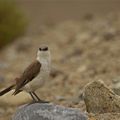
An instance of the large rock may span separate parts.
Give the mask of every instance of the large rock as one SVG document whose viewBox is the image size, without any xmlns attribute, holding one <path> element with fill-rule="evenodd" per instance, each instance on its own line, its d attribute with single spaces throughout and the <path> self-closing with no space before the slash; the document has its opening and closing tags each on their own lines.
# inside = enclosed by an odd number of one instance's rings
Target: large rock
<svg viewBox="0 0 120 120">
<path fill-rule="evenodd" d="M 115 112 L 119 113 L 120 111 L 120 97 L 117 95 L 110 89 L 101 81 L 94 81 L 90 83 L 85 87 L 84 96 L 84 98 L 86 106 L 87 112 L 92 113 L 104 113 Z"/>
<path fill-rule="evenodd" d="M 81 110 L 78 109 L 70 108 L 66 108 L 58 105 L 50 104 L 44 103 L 46 104 L 41 103 L 43 104 L 37 103 L 33 103 L 35 104 L 26 105 L 19 108 L 13 117 L 12 120 L 87 120 L 87 118 L 85 114 L 79 111 Z"/>
<path fill-rule="evenodd" d="M 117 79 L 113 80 L 113 83 L 111 87 L 114 92 L 118 95 L 120 96 L 120 78 L 118 77 Z"/>
<path fill-rule="evenodd" d="M 102 114 L 89 114 L 89 120 L 120 120 L 120 113 L 104 113 Z"/>
</svg>

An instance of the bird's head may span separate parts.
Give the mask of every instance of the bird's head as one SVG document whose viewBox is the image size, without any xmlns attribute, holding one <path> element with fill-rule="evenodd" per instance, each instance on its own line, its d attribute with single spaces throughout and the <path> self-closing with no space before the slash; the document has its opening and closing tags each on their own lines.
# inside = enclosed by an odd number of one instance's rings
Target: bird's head
<svg viewBox="0 0 120 120">
<path fill-rule="evenodd" d="M 41 61 L 42 60 L 47 59 L 45 60 L 50 59 L 50 52 L 47 46 L 42 46 L 38 49 L 37 56 L 37 60 Z"/>
</svg>

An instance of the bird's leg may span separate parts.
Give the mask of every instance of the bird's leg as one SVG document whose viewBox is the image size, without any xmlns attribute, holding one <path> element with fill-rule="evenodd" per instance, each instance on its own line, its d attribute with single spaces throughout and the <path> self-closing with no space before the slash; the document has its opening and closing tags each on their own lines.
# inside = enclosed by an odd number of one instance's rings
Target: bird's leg
<svg viewBox="0 0 120 120">
<path fill-rule="evenodd" d="M 37 96 L 35 92 L 32 92 L 32 94 L 36 97 L 38 101 L 41 101 L 41 99 Z"/>
<path fill-rule="evenodd" d="M 34 96 L 32 92 L 29 92 L 29 93 L 31 96 L 34 102 L 37 101 Z"/>
<path fill-rule="evenodd" d="M 41 100 L 36 94 L 35 92 L 32 92 L 35 97 L 37 98 L 38 102 L 43 103 L 50 103 L 47 101 Z"/>
</svg>

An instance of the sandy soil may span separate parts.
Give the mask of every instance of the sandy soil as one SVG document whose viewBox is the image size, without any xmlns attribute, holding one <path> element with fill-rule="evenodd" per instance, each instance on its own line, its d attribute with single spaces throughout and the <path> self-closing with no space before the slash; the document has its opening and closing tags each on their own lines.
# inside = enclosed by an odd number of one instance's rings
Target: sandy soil
<svg viewBox="0 0 120 120">
<path fill-rule="evenodd" d="M 2 50 L 0 52 L 0 89 L 11 84 L 15 77 L 21 74 L 26 67 L 35 59 L 37 48 L 42 44 L 47 44 L 51 50 L 52 58 L 52 72 L 49 80 L 45 86 L 39 90 L 37 92 L 41 98 L 48 100 L 57 104 L 73 107 L 77 107 L 84 111 L 86 110 L 84 102 L 82 98 L 82 92 L 86 84 L 91 81 L 101 79 L 109 86 L 113 85 L 113 80 L 119 78 L 120 74 L 120 46 L 119 48 L 120 42 L 120 18 L 119 14 L 116 13 L 112 14 L 108 14 L 107 16 L 101 15 L 103 16 L 97 16 L 93 14 L 86 14 L 81 19 L 71 20 L 71 19 L 48 24 L 42 24 L 38 22 L 40 18 L 38 19 L 35 18 L 37 22 L 33 21 L 31 24 L 29 33 L 13 43 L 7 46 Z M 10 94 L 0 98 L 0 120 L 5 120 L 9 119 L 14 112 L 17 107 L 18 106 L 31 100 L 26 93 L 15 97 L 11 96 L 12 92 Z M 34 22 L 37 26 L 41 25 L 40 29 L 36 31 L 34 35 L 34 31 L 37 27 L 32 24 Z M 9 95 L 9 100 L 7 99 Z M 33 7 L 31 10 L 35 8 Z"/>
</svg>

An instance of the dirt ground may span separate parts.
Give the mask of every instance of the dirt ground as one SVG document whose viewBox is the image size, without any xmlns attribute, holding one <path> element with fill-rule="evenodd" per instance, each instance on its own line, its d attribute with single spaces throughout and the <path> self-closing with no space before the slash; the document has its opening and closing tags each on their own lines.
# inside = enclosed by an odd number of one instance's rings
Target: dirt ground
<svg viewBox="0 0 120 120">
<path fill-rule="evenodd" d="M 27 66 L 35 59 L 37 50 L 41 44 L 45 44 L 49 46 L 52 56 L 52 66 L 51 75 L 48 82 L 40 89 L 37 92 L 41 98 L 61 105 L 72 107 L 76 107 L 83 111 L 86 111 L 84 102 L 82 98 L 82 92 L 86 84 L 91 81 L 96 80 L 102 79 L 109 87 L 113 84 L 113 80 L 119 79 L 120 73 L 120 18 L 119 14 L 115 13 L 110 13 L 105 16 L 98 16 L 91 14 L 86 14 L 81 19 L 73 20 L 69 20 L 59 21 L 58 23 L 42 24 L 42 27 L 40 29 L 39 34 L 30 35 L 23 36 L 13 43 L 10 44 L 0 51 L 0 86 L 2 90 L 2 88 L 11 84 L 15 77 L 20 75 Z M 13 93 L 7 95 L 0 98 L 0 120 L 8 120 L 15 111 L 18 106 L 31 100 L 31 98 L 25 93 L 19 96 L 14 97 L 10 95 Z"/>
</svg>

